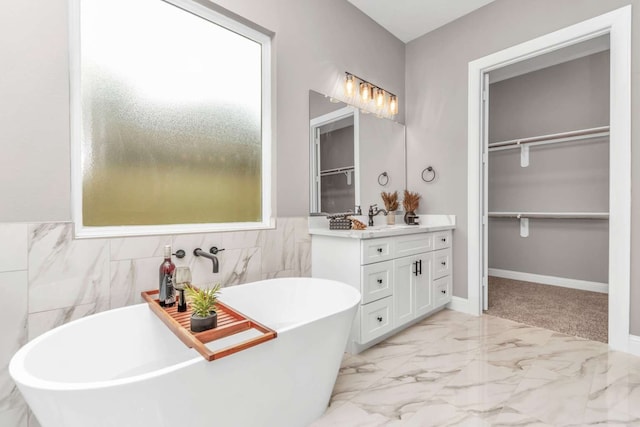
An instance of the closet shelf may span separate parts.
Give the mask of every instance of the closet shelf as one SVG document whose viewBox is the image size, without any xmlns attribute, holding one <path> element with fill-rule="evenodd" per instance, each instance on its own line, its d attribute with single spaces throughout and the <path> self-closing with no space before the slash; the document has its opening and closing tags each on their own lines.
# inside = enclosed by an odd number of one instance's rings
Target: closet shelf
<svg viewBox="0 0 640 427">
<path fill-rule="evenodd" d="M 610 126 L 604 126 L 592 128 L 565 132 L 531 137 L 512 140 L 488 143 L 489 151 L 497 151 L 522 147 L 523 145 L 532 146 L 549 144 L 566 142 L 590 139 L 601 137 L 609 136 Z"/>
<path fill-rule="evenodd" d="M 510 218 L 523 219 L 527 218 L 538 219 L 584 219 L 605 220 L 609 219 L 609 212 L 488 212 L 488 216 L 491 218 Z"/>
</svg>

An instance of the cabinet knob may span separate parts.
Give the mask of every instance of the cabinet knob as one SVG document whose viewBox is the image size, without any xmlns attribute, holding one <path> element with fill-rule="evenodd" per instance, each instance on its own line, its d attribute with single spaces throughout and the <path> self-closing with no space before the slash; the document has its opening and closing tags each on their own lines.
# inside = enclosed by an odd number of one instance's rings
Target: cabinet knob
<svg viewBox="0 0 640 427">
<path fill-rule="evenodd" d="M 382 316 L 378 316 L 377 319 L 380 323 L 381 322 L 383 321 L 383 317 Z"/>
<path fill-rule="evenodd" d="M 448 240 L 445 238 L 441 238 L 442 243 L 443 242 L 446 242 Z"/>
<path fill-rule="evenodd" d="M 446 266 L 446 261 L 442 261 L 441 264 L 441 265 Z"/>
<path fill-rule="evenodd" d="M 447 293 L 446 290 L 441 290 L 442 295 L 443 294 L 446 294 Z"/>
<path fill-rule="evenodd" d="M 383 249 L 381 248 L 377 248 L 377 252 L 380 253 L 384 252 L 383 251 Z"/>
<path fill-rule="evenodd" d="M 383 280 L 381 279 L 377 279 L 377 283 L 380 284 L 384 283 L 383 282 Z"/>
</svg>

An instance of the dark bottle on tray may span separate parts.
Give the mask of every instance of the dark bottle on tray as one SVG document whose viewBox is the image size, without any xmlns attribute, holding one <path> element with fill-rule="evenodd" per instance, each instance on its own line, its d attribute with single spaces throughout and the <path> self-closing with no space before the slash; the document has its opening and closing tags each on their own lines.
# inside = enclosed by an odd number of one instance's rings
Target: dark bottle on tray
<svg viewBox="0 0 640 427">
<path fill-rule="evenodd" d="M 171 260 L 171 245 L 166 245 L 164 249 L 164 260 L 159 269 L 159 304 L 163 307 L 172 307 L 175 303 L 175 290 L 173 282 L 174 277 L 175 265 Z"/>
</svg>

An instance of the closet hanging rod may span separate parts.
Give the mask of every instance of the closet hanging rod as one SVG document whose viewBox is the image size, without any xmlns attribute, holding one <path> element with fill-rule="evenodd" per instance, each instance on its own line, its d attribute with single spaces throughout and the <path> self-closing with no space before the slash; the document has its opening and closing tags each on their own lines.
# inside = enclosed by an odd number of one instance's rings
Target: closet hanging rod
<svg viewBox="0 0 640 427">
<path fill-rule="evenodd" d="M 609 212 L 489 212 L 487 216 L 495 218 L 512 218 L 521 219 L 525 218 L 542 219 L 584 219 L 605 220 L 609 218 Z"/>
<path fill-rule="evenodd" d="M 353 167 L 343 167 L 341 168 L 337 168 L 324 170 L 320 171 L 320 176 L 325 176 L 339 174 L 348 172 L 352 172 L 356 169 Z"/>
<path fill-rule="evenodd" d="M 525 138 L 491 143 L 488 146 L 490 150 L 513 148 L 520 146 L 523 144 L 534 145 L 540 145 L 546 143 L 552 143 L 563 142 L 600 137 L 609 135 L 609 126 L 599 127 L 579 130 L 545 135 Z"/>
</svg>

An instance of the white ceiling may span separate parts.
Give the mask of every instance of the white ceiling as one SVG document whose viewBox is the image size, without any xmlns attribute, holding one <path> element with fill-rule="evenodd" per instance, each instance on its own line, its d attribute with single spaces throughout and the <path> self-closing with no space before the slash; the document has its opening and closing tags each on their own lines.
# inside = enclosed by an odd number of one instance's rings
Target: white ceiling
<svg viewBox="0 0 640 427">
<path fill-rule="evenodd" d="M 347 0 L 405 43 L 414 39 L 490 3 L 495 0 Z"/>
</svg>

